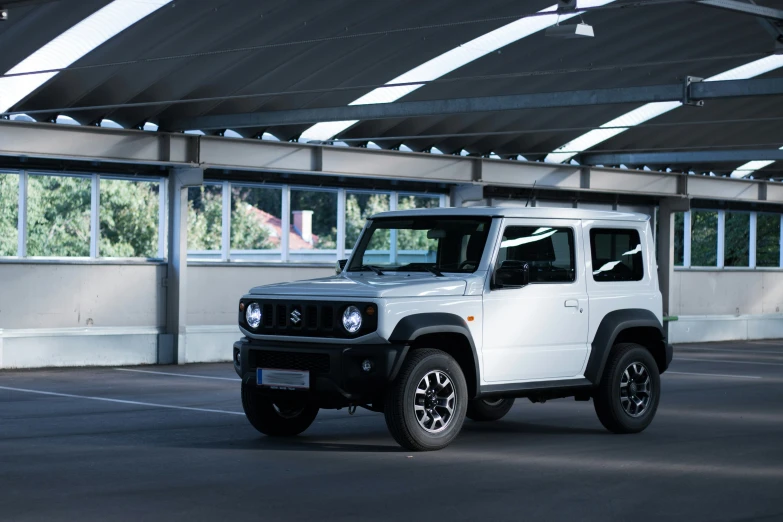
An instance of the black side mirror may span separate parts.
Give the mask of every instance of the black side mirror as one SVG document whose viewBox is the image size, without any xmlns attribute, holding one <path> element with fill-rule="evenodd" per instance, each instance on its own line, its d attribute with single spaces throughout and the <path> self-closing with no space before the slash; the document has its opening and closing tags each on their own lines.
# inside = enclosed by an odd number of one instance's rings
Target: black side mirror
<svg viewBox="0 0 783 522">
<path fill-rule="evenodd" d="M 497 288 L 520 288 L 526 286 L 530 283 L 530 268 L 528 263 L 519 261 L 507 260 L 499 266 L 494 275 L 494 286 Z"/>
<path fill-rule="evenodd" d="M 344 269 L 346 265 L 348 260 L 346 259 L 341 259 L 343 260 L 338 260 L 335 266 L 335 270 L 337 275 L 341 274 Z"/>
</svg>

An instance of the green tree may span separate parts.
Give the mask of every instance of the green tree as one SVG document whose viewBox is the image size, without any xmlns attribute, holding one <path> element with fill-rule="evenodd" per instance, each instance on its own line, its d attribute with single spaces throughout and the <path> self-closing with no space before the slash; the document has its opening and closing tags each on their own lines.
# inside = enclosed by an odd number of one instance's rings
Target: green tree
<svg viewBox="0 0 783 522">
<path fill-rule="evenodd" d="M 18 230 L 18 175 L 4 174 L 0 173 L 0 256 L 15 256 L 17 252 Z"/>
<path fill-rule="evenodd" d="M 346 199 L 346 248 L 353 248 L 368 218 L 375 214 L 389 210 L 389 194 L 350 194 Z M 379 230 L 373 234 L 371 242 L 368 246 L 367 250 L 389 250 L 390 246 L 390 230 Z"/>
<path fill-rule="evenodd" d="M 757 217 L 757 246 L 756 255 L 757 266 L 764 267 L 778 267 L 780 262 L 780 215 L 776 214 L 767 214 L 759 213 Z"/>
<path fill-rule="evenodd" d="M 28 180 L 28 196 L 27 217 L 28 227 L 27 250 L 29 256 L 69 256 L 89 257 L 90 234 L 91 180 L 86 178 L 75 177 L 31 175 Z"/>
<path fill-rule="evenodd" d="M 717 266 L 717 212 L 711 211 L 692 211 L 691 258 L 691 266 Z"/>
<path fill-rule="evenodd" d="M 100 225 L 101 237 L 99 245 L 100 257 L 157 257 L 158 246 L 159 187 L 157 183 L 104 179 L 100 180 Z"/>
<path fill-rule="evenodd" d="M 270 233 L 254 214 L 252 205 L 242 202 L 238 202 L 232 211 L 231 222 L 231 249 L 248 250 L 273 249 L 277 246 L 269 241 Z"/>
<path fill-rule="evenodd" d="M 188 250 L 220 250 L 222 237 L 222 192 L 221 187 L 208 185 L 200 187 L 192 187 L 188 189 Z"/>
<path fill-rule="evenodd" d="M 725 220 L 724 255 L 724 266 L 745 267 L 749 266 L 749 247 L 750 213 L 745 213 L 727 212 Z"/>
</svg>

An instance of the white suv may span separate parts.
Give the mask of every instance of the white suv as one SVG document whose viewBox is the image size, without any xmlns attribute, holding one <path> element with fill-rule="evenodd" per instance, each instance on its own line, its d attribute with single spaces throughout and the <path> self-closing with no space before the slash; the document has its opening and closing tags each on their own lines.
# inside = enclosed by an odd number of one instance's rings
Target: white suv
<svg viewBox="0 0 783 522">
<path fill-rule="evenodd" d="M 413 450 L 442 449 L 457 436 L 466 416 L 475 421 L 498 420 L 507 413 L 518 396 L 536 402 L 567 397 L 593 401 L 601 424 L 614 433 L 639 433 L 651 423 L 659 404 L 660 374 L 666 370 L 673 356 L 662 327 L 662 302 L 657 279 L 653 237 L 648 215 L 568 209 L 524 208 L 452 208 L 386 212 L 370 218 L 348 261 L 341 261 L 334 277 L 253 288 L 239 303 L 239 326 L 245 337 L 234 344 L 234 365 L 242 380 L 242 400 L 246 416 L 254 427 L 266 435 L 287 436 L 299 434 L 311 425 L 320 408 L 362 407 L 383 413 L 392 436 L 400 445 Z"/>
</svg>

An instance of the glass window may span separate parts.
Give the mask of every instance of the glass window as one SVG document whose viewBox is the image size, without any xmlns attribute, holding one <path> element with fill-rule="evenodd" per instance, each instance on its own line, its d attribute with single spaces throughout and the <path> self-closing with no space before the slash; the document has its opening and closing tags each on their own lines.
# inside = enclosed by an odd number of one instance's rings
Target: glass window
<svg viewBox="0 0 783 522">
<path fill-rule="evenodd" d="M 713 211 L 692 211 L 691 258 L 691 266 L 702 267 L 717 266 L 717 238 L 718 216 L 717 212 Z"/>
<path fill-rule="evenodd" d="M 387 271 L 408 272 L 414 271 L 455 272 L 474 272 L 479 266 L 486 242 L 491 218 L 482 218 L 428 216 L 374 220 L 357 244 L 355 252 L 351 259 L 350 271 L 366 271 L 373 270 L 367 265 Z M 405 255 L 400 254 L 393 260 L 388 252 L 380 253 L 375 247 L 379 243 L 386 243 L 392 231 L 399 237 L 408 236 L 415 244 L 415 249 L 411 248 Z"/>
<path fill-rule="evenodd" d="M 527 263 L 530 268 L 530 283 L 550 283 L 573 282 L 575 278 L 575 269 L 573 239 L 573 231 L 569 228 L 510 226 L 505 229 L 502 238 L 498 258 L 498 264 L 508 260 Z"/>
<path fill-rule="evenodd" d="M 282 234 L 282 220 L 281 216 L 282 192 L 281 188 L 251 187 L 232 185 L 230 246 L 232 259 L 263 260 L 279 260 Z"/>
<path fill-rule="evenodd" d="M 289 235 L 289 256 L 292 261 L 334 262 L 335 256 L 337 229 L 337 192 L 297 189 L 290 192 L 290 205 L 292 214 L 290 219 L 291 229 Z"/>
<path fill-rule="evenodd" d="M 780 267 L 780 225 L 781 217 L 777 214 L 768 214 L 758 213 L 757 218 L 756 247 L 756 262 L 758 267 Z"/>
<path fill-rule="evenodd" d="M 18 175 L 0 172 L 0 256 L 16 256 L 18 247 L 18 199 L 19 179 Z"/>
<path fill-rule="evenodd" d="M 198 255 L 198 252 L 220 251 L 222 242 L 222 185 L 206 184 L 200 187 L 188 187 L 188 249 Z"/>
<path fill-rule="evenodd" d="M 598 282 L 637 281 L 643 279 L 643 260 L 642 247 L 637 230 L 621 229 L 591 229 L 590 238 L 593 273 L 593 279 Z"/>
<path fill-rule="evenodd" d="M 409 194 L 398 194 L 398 200 L 397 209 L 400 210 L 427 208 L 440 208 L 440 196 L 421 195 Z"/>
<path fill-rule="evenodd" d="M 345 248 L 350 251 L 354 246 L 368 218 L 375 214 L 389 210 L 389 194 L 375 193 L 354 193 L 348 192 L 346 196 L 346 235 Z M 390 248 L 390 234 L 388 230 L 383 232 L 379 231 L 373 238 L 372 242 L 369 246 L 369 250 L 378 250 L 388 253 Z"/>
<path fill-rule="evenodd" d="M 684 213 L 680 212 L 675 213 L 674 232 L 674 266 L 684 266 Z"/>
<path fill-rule="evenodd" d="M 30 175 L 28 179 L 28 192 L 27 221 L 28 227 L 27 250 L 28 256 L 90 257 L 91 178 L 68 176 Z"/>
<path fill-rule="evenodd" d="M 724 266 L 731 267 L 749 267 L 749 249 L 750 213 L 745 213 L 727 212 L 725 216 L 724 259 Z"/>
<path fill-rule="evenodd" d="M 158 182 L 143 182 L 100 178 L 100 232 L 99 251 L 101 257 L 136 257 L 153 258 L 158 257 L 159 208 L 159 190 L 160 186 Z"/>
</svg>

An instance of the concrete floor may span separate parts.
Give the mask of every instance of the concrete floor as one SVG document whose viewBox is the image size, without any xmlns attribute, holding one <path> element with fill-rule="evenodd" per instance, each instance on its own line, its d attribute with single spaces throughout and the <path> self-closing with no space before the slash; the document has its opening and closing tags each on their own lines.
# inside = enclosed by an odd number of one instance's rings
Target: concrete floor
<svg viewBox="0 0 783 522">
<path fill-rule="evenodd" d="M 663 376 L 662 405 L 651 427 L 641 435 L 617 436 L 605 432 L 594 415 L 592 404 L 561 400 L 536 405 L 520 399 L 506 420 L 482 425 L 467 421 L 460 437 L 445 451 L 415 455 L 398 448 L 387 433 L 382 415 L 359 410 L 352 418 L 346 411 L 323 411 L 305 435 L 287 442 L 263 438 L 252 429 L 241 412 L 237 378 L 229 364 L 120 369 L 88 369 L 0 372 L 0 519 L 4 521 L 55 520 L 164 520 L 168 521 L 221 520 L 305 521 L 322 520 L 446 520 L 711 521 L 783 520 L 783 341 L 677 346 L 671 371 Z"/>
</svg>

